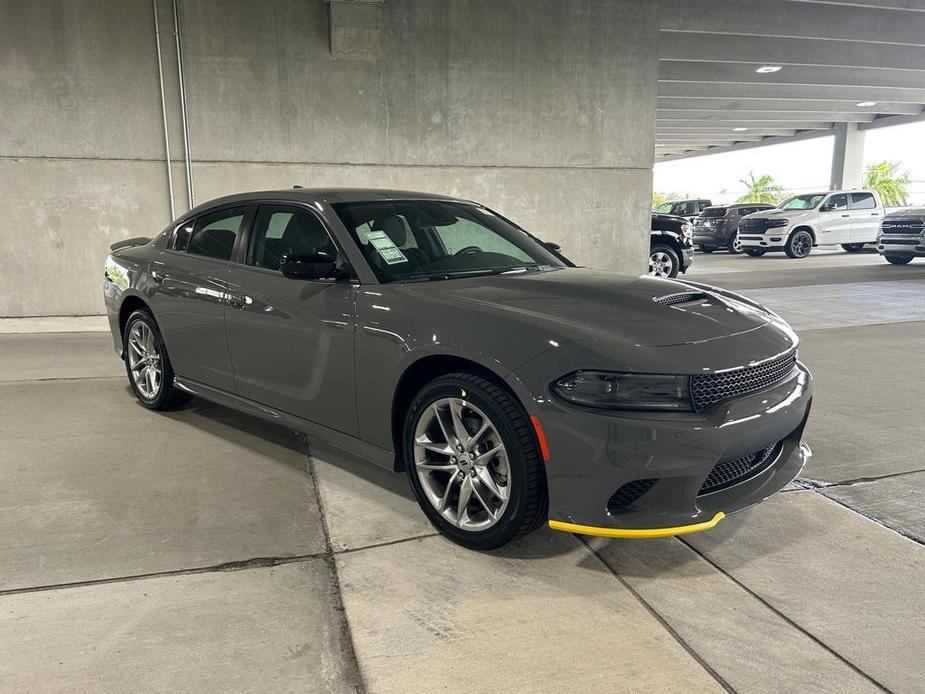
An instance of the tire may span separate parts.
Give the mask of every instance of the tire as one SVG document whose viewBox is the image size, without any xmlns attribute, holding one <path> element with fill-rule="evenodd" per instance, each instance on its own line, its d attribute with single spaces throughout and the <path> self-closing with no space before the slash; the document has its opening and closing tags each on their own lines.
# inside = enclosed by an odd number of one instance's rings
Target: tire
<svg viewBox="0 0 925 694">
<path fill-rule="evenodd" d="M 715 247 L 709 246 L 701 246 L 700 248 L 701 252 L 708 254 L 713 253 L 716 249 Z"/>
<path fill-rule="evenodd" d="M 813 242 L 812 235 L 807 230 L 798 230 L 790 234 L 785 245 L 785 253 L 789 258 L 796 259 L 807 257 L 811 253 Z"/>
<path fill-rule="evenodd" d="M 179 408 L 191 399 L 191 395 L 178 389 L 173 385 L 174 373 L 161 335 L 155 319 L 147 310 L 140 309 L 133 312 L 126 322 L 123 334 L 123 345 L 124 359 L 128 380 L 133 392 L 141 405 L 152 410 L 165 411 Z"/>
<path fill-rule="evenodd" d="M 864 247 L 865 243 L 848 243 L 846 244 L 841 244 L 841 246 L 846 252 L 853 253 L 857 253 L 862 251 Z"/>
<path fill-rule="evenodd" d="M 649 269 L 648 274 L 652 276 L 673 278 L 677 277 L 680 270 L 680 261 L 677 252 L 669 246 L 662 244 L 657 244 L 652 246 L 650 250 Z"/>
<path fill-rule="evenodd" d="M 413 492 L 425 515 L 441 533 L 457 544 L 475 550 L 491 550 L 506 544 L 536 529 L 547 519 L 548 501 L 544 464 L 531 422 L 523 408 L 507 391 L 487 379 L 467 373 L 454 373 L 432 380 L 415 397 L 405 418 L 402 441 L 405 466 Z M 472 437 L 480 430 L 484 431 L 470 450 L 459 437 L 451 412 L 456 406 L 464 435 Z M 460 494 L 464 488 L 468 496 L 460 515 Z M 490 455 L 480 464 L 475 454 Z M 504 448 L 492 455 L 499 444 Z"/>
<path fill-rule="evenodd" d="M 726 247 L 729 253 L 733 255 L 741 254 L 744 250 L 739 241 L 737 235 L 734 235 L 732 239 L 729 242 Z"/>
<path fill-rule="evenodd" d="M 766 253 L 766 249 L 749 247 L 744 249 L 744 252 L 748 255 L 754 257 L 761 257 Z"/>
<path fill-rule="evenodd" d="M 903 255 L 887 254 L 883 256 L 890 264 L 899 265 L 905 265 L 911 262 L 914 256 Z"/>
</svg>

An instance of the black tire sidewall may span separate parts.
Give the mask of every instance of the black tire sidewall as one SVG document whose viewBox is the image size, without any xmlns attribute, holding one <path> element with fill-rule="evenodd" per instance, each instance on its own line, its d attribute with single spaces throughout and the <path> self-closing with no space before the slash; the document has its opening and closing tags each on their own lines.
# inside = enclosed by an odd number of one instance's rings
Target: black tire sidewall
<svg viewBox="0 0 925 694">
<path fill-rule="evenodd" d="M 911 262 L 913 258 L 912 256 L 904 256 L 889 254 L 885 254 L 884 257 L 888 263 L 896 265 L 905 265 Z"/>
<path fill-rule="evenodd" d="M 528 500 L 528 477 L 531 473 L 527 466 L 542 466 L 536 444 L 526 442 L 517 433 L 496 399 L 478 386 L 467 380 L 451 375 L 437 378 L 422 389 L 414 399 L 407 413 L 403 427 L 402 448 L 406 470 L 415 497 L 426 516 L 440 532 L 455 542 L 470 549 L 485 550 L 497 548 L 522 534 Z M 446 521 L 427 499 L 415 469 L 413 444 L 414 430 L 421 413 L 435 401 L 448 397 L 464 397 L 488 416 L 498 432 L 506 448 L 510 469 L 510 498 L 502 518 L 492 527 L 480 532 L 463 531 Z M 519 403 L 505 392 L 503 396 L 509 398 L 525 420 L 530 421 Z"/>
<path fill-rule="evenodd" d="M 744 251 L 748 256 L 754 257 L 762 257 L 765 253 L 765 249 L 755 248 L 749 248 Z"/>
<path fill-rule="evenodd" d="M 149 409 L 158 410 L 167 408 L 172 394 L 174 373 L 172 369 L 164 342 L 156 322 L 151 314 L 147 310 L 139 309 L 131 314 L 125 324 L 123 335 L 123 347 L 125 367 L 130 386 L 139 403 Z M 130 331 L 133 325 L 140 321 L 144 322 L 152 332 L 161 358 L 162 376 L 162 383 L 156 398 L 150 399 L 145 398 L 137 388 L 131 373 L 128 351 L 128 342 Z"/>
</svg>

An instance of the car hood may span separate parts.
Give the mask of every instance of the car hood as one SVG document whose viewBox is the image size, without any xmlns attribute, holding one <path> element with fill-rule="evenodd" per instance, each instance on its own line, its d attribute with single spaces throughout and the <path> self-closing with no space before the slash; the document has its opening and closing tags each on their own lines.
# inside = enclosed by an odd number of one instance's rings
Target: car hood
<svg viewBox="0 0 925 694">
<path fill-rule="evenodd" d="M 453 305 L 504 321 L 504 327 L 526 323 L 541 328 L 549 337 L 581 342 L 615 340 L 639 347 L 700 343 L 756 330 L 773 320 L 773 315 L 756 304 L 735 295 L 679 281 L 626 275 L 579 268 L 565 268 L 553 271 L 501 275 L 405 285 L 405 289 L 429 300 Z M 491 329 L 491 321 L 486 321 L 475 329 Z"/>
<path fill-rule="evenodd" d="M 782 210 L 777 208 L 758 212 L 746 216 L 749 218 L 758 218 L 779 219 L 781 218 L 791 220 L 801 219 L 815 214 L 816 210 L 812 209 L 808 210 Z"/>
</svg>

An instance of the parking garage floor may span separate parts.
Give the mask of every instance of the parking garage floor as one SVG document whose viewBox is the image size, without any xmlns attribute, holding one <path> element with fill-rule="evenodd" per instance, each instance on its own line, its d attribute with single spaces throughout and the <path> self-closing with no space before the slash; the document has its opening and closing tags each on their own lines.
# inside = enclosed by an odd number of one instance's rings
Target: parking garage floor
<svg viewBox="0 0 925 694">
<path fill-rule="evenodd" d="M 802 335 L 802 356 L 816 376 L 817 392 L 807 438 L 815 454 L 796 485 L 760 506 L 729 517 L 710 533 L 660 540 L 603 542 L 542 530 L 510 547 L 484 555 L 465 551 L 435 535 L 412 500 L 405 479 L 357 462 L 316 442 L 202 401 L 163 416 L 135 405 L 106 332 L 0 334 L 0 666 L 0 691 L 235 691 L 404 692 L 559 691 L 914 692 L 925 682 L 925 469 L 921 366 L 925 353 L 925 263 L 891 267 L 875 255 L 817 251 L 807 260 L 700 254 L 689 277 L 747 292 L 792 321 Z"/>
</svg>

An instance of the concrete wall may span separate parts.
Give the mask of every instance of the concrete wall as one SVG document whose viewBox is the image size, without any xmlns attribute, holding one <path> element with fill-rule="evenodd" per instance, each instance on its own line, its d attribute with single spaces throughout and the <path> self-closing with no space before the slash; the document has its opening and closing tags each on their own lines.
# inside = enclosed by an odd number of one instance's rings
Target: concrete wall
<svg viewBox="0 0 925 694">
<path fill-rule="evenodd" d="M 186 76 L 195 203 L 234 191 L 292 186 L 365 185 L 420 189 L 480 199 L 544 237 L 558 242 L 580 263 L 641 273 L 647 250 L 657 66 L 657 3 L 638 0 L 387 0 L 380 6 L 306 0 L 180 0 L 180 24 Z M 0 231 L 0 316 L 100 313 L 100 262 L 114 239 L 159 231 L 170 219 L 152 4 L 146 0 L 2 0 L 0 31 L 0 194 L 10 215 Z M 176 212 L 187 210 L 172 5 L 158 0 Z"/>
</svg>

